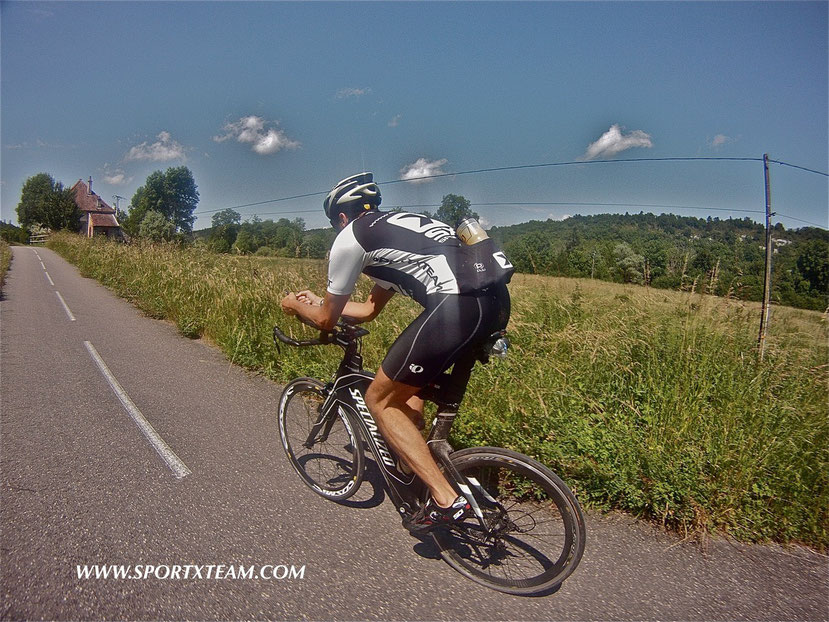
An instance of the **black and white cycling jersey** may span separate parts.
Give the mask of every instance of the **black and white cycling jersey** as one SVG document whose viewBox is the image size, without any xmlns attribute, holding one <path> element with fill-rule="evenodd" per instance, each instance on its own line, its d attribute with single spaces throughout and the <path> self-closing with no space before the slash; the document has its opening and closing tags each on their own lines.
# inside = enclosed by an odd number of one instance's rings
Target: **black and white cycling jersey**
<svg viewBox="0 0 829 622">
<path fill-rule="evenodd" d="M 477 245 L 477 250 L 464 244 L 449 225 L 423 215 L 404 212 L 382 212 L 374 210 L 361 215 L 346 226 L 338 235 L 331 249 L 327 289 L 331 294 L 340 295 L 351 294 L 360 273 L 364 273 L 382 287 L 407 295 L 426 307 L 427 297 L 437 294 L 457 294 L 473 292 L 509 278 L 513 270 L 505 256 L 492 245 Z"/>
</svg>

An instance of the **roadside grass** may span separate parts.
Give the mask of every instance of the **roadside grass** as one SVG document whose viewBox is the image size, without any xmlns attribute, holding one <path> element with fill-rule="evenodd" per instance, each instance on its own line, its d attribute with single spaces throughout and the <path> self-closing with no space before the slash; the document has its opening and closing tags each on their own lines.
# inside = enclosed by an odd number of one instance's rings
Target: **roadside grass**
<svg viewBox="0 0 829 622">
<path fill-rule="evenodd" d="M 4 240 L 0 239 L 0 294 L 1 296 L 5 283 L 5 278 L 11 264 L 12 255 L 10 245 Z"/>
<path fill-rule="evenodd" d="M 455 446 L 502 445 L 534 456 L 563 476 L 587 507 L 623 510 L 691 536 L 721 531 L 745 541 L 800 542 L 825 551 L 829 542 L 829 323 L 825 314 L 775 306 L 764 361 L 756 360 L 759 305 L 722 298 L 594 281 L 517 274 L 512 281 L 511 357 L 477 369 L 453 433 Z M 324 261 L 217 255 L 202 249 L 160 245 L 122 245 L 70 235 L 55 235 L 48 246 L 153 317 L 173 321 L 184 336 L 212 341 L 235 363 L 282 382 L 299 375 L 330 377 L 340 357 L 337 348 L 275 349 L 270 333 L 275 324 L 298 336 L 310 336 L 310 330 L 282 314 L 279 303 L 284 293 L 308 287 L 322 293 L 326 280 Z M 376 368 L 393 339 L 419 312 L 414 302 L 395 296 L 364 342 L 365 365 Z M 362 279 L 355 297 L 365 296 L 371 284 Z"/>
</svg>

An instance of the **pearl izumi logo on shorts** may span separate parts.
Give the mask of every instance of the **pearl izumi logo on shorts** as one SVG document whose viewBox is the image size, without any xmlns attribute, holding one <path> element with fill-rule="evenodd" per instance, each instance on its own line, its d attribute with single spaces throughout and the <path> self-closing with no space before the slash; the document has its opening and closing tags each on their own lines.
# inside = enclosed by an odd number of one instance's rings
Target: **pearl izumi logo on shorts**
<svg viewBox="0 0 829 622">
<path fill-rule="evenodd" d="M 409 367 L 410 371 L 411 371 L 416 374 L 422 373 L 424 369 L 422 366 L 415 364 L 411 364 Z"/>
</svg>

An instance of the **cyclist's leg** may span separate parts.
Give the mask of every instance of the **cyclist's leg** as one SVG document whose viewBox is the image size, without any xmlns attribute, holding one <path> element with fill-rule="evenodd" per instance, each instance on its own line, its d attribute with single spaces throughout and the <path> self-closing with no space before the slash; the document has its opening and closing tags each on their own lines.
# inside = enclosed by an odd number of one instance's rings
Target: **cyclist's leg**
<svg viewBox="0 0 829 622">
<path fill-rule="evenodd" d="M 430 298 L 423 312 L 398 338 L 390 349 L 366 395 L 366 402 L 387 441 L 429 488 L 436 503 L 442 507 L 449 507 L 458 497 L 436 464 L 423 438 L 417 430 L 417 420 L 422 417 L 411 401 L 420 390 L 450 366 L 464 349 L 481 337 L 492 321 L 492 315 L 484 301 L 474 297 L 444 295 Z"/>
<path fill-rule="evenodd" d="M 377 373 L 366 394 L 366 402 L 374 417 L 384 438 L 397 453 L 429 488 L 436 503 L 444 507 L 451 505 L 457 495 L 436 464 L 424 439 L 414 422 L 420 414 L 407 403 L 421 388 L 391 380 L 381 368 Z"/>
<path fill-rule="evenodd" d="M 423 431 L 425 428 L 424 411 L 425 403 L 423 399 L 417 395 L 413 395 L 407 402 L 407 406 L 412 410 L 406 413 L 410 418 L 419 431 Z"/>
</svg>

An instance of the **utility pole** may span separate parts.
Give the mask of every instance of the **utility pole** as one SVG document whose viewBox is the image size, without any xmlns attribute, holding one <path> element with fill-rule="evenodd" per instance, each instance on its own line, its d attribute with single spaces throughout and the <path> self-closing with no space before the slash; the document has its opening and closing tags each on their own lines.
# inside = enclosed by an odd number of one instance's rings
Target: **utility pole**
<svg viewBox="0 0 829 622">
<path fill-rule="evenodd" d="M 760 328 L 758 342 L 760 362 L 764 356 L 765 342 L 769 317 L 769 307 L 771 283 L 772 246 L 771 229 L 771 216 L 775 214 L 771 210 L 770 182 L 769 169 L 769 155 L 765 153 L 763 157 L 764 165 L 765 188 L 766 240 L 765 269 Z"/>
</svg>

